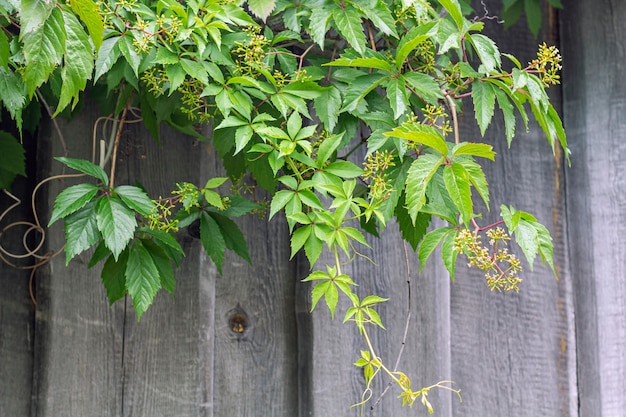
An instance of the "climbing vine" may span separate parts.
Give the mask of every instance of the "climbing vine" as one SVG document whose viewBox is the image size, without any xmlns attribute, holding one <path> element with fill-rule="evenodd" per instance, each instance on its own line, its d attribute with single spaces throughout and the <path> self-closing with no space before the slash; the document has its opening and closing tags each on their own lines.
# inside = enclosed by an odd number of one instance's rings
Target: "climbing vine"
<svg viewBox="0 0 626 417">
<path fill-rule="evenodd" d="M 360 297 L 352 290 L 358 283 L 341 271 L 346 262 L 354 260 L 360 246 L 369 246 L 365 235 L 377 235 L 393 221 L 417 255 L 421 268 L 440 245 L 443 263 L 453 279 L 458 254 L 483 271 L 490 290 L 519 291 L 522 263 L 506 244 L 514 238 L 531 268 L 537 255 L 554 271 L 552 241 L 548 230 L 529 213 L 502 204 L 501 221 L 482 227 L 475 201 L 490 207 L 489 186 L 479 161 L 493 161 L 496 156 L 490 144 L 465 141 L 457 123 L 459 111 L 473 112 L 482 135 L 493 120 L 496 103 L 504 118 L 505 139 L 510 146 L 521 119 L 526 130 L 531 116 L 538 122 L 553 150 L 567 147 L 562 125 L 545 89 L 559 82 L 560 56 L 556 48 L 541 44 L 536 59 L 527 64 L 499 50 L 493 40 L 481 33 L 488 12 L 483 16 L 457 0 L 319 0 L 304 2 L 277 0 L 189 0 L 146 0 L 0 1 L 0 99 L 20 131 L 34 101 L 42 103 L 52 116 L 73 117 L 89 89 L 108 111 L 98 123 L 106 124 L 108 134 L 90 161 L 60 155 L 55 159 L 86 179 L 58 194 L 48 224 L 64 221 L 66 262 L 93 248 L 89 268 L 102 262 L 102 280 L 111 304 L 129 294 L 139 320 L 161 289 L 175 293 L 175 270 L 185 254 L 175 237 L 179 230 L 197 222 L 202 245 L 221 273 L 226 248 L 250 262 L 245 236 L 232 219 L 253 212 L 268 219 L 284 214 L 290 230 L 292 258 L 302 250 L 312 269 L 304 280 L 312 283 L 312 309 L 323 300 L 334 318 L 340 296 L 351 304 L 342 319 L 357 326 L 366 346 L 355 365 L 363 368 L 366 385 L 361 405 L 370 398 L 372 378 L 384 373 L 397 384 L 403 405 L 418 401 L 432 411 L 427 392 L 436 387 L 460 393 L 445 380 L 415 391 L 407 374 L 388 367 L 376 353 L 368 335 L 372 328 L 384 326 L 376 307 L 387 300 L 375 294 Z M 158 141 L 161 124 L 167 124 L 184 133 L 212 143 L 226 168 L 227 177 L 207 178 L 204 184 L 173 183 L 171 196 L 149 196 L 141 186 L 116 183 L 115 169 L 121 133 L 128 123 L 141 122 Z M 15 176 L 24 174 L 22 147 L 8 133 L 0 132 L 0 184 L 7 189 Z M 244 183 L 263 189 L 271 196 L 267 202 L 252 198 Z M 325 246 L 335 260 L 326 266 L 318 262 Z M 212 134 L 204 138 L 197 125 L 210 125 Z M 518 10 L 521 2 L 505 1 L 505 10 Z M 446 227 L 430 228 L 432 218 L 444 220 Z M 222 192 L 230 180 L 234 195 Z"/>
</svg>

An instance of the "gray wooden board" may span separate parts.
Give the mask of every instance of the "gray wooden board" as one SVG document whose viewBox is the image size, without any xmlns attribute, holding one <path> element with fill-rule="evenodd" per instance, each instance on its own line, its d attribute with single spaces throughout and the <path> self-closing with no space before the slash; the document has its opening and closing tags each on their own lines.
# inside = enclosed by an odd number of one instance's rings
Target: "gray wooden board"
<svg viewBox="0 0 626 417">
<path fill-rule="evenodd" d="M 534 271 L 530 272 L 520 248 L 513 244 L 511 248 L 522 260 L 524 267 L 519 293 L 500 294 L 490 292 L 485 283 L 483 272 L 465 268 L 465 258 L 460 256 L 456 281 L 451 287 L 452 367 L 453 378 L 463 390 L 463 403 L 453 403 L 454 416 L 532 416 L 536 415 L 569 416 L 576 413 L 575 349 L 573 326 L 572 292 L 566 254 L 566 234 L 562 179 L 562 157 L 560 153 L 553 157 L 549 146 L 540 128 L 533 122 L 528 133 L 524 133 L 523 122 L 518 117 L 517 130 L 512 146 L 508 149 L 501 115 L 497 109 L 496 116 L 486 134 L 485 141 L 493 144 L 497 154 L 495 163 L 487 162 L 483 164 L 491 192 L 491 212 L 477 222 L 483 226 L 499 220 L 500 204 L 506 204 L 531 213 L 552 232 L 555 248 L 555 262 L 560 277 L 556 280 L 547 266 L 542 266 L 540 259 L 536 259 Z M 511 53 L 527 63 L 536 52 L 537 43 L 528 32 L 523 21 L 505 32 L 492 21 L 486 21 L 487 33 L 495 39 L 501 51 Z M 465 120 L 461 129 L 466 140 L 480 136 L 473 120 Z M 488 1 L 488 10 L 498 10 L 500 1 Z M 473 119 L 473 109 L 468 101 L 465 117 Z M 554 96 L 558 109 L 558 94 Z"/>
<path fill-rule="evenodd" d="M 480 225 L 487 225 L 499 220 L 500 207 L 503 203 L 534 214 L 553 234 L 555 249 L 555 264 L 560 273 L 558 281 L 538 259 L 533 272 L 528 267 L 520 248 L 513 244 L 511 248 L 522 260 L 524 267 L 519 293 L 503 294 L 489 292 L 482 271 L 466 269 L 464 256 L 459 258 L 456 281 L 451 287 L 452 376 L 462 390 L 463 403 L 453 403 L 454 416 L 528 416 L 532 415 L 571 416 L 576 414 L 575 348 L 573 322 L 572 285 L 568 270 L 566 231 L 562 181 L 563 159 L 559 152 L 554 158 L 540 127 L 531 123 L 529 134 L 524 132 L 522 121 L 518 119 L 518 133 L 508 150 L 501 116 L 496 109 L 496 116 L 486 134 L 485 141 L 493 144 L 497 154 L 495 164 L 487 161 L 483 164 L 491 193 L 491 211 L 478 221 Z M 533 58 L 537 42 L 528 33 L 523 21 L 505 33 L 492 21 L 487 21 L 487 33 L 494 38 L 503 52 L 511 52 L 524 63 Z M 463 141 L 480 136 L 473 120 L 472 104 L 468 101 L 461 131 Z M 488 10 L 498 10 L 500 1 L 488 1 Z"/>
<path fill-rule="evenodd" d="M 626 88 L 624 78 L 626 54 L 623 37 L 626 15 L 626 3 L 619 1 L 593 1 L 570 2 L 562 13 L 561 25 L 564 62 L 564 98 L 565 120 L 572 149 L 572 169 L 568 170 L 566 179 L 572 272 L 576 288 L 576 335 L 579 355 L 578 361 L 580 417 L 623 415 L 626 408 L 626 298 L 625 270 L 626 248 L 624 244 L 625 202 L 626 185 L 624 181 L 625 129 Z"/>
<path fill-rule="evenodd" d="M 216 416 L 228 415 L 255 416 L 296 416 L 298 403 L 297 356 L 298 349 L 294 305 L 294 267 L 289 262 L 289 242 L 286 224 L 277 218 L 268 223 L 266 219 L 251 217 L 243 218 L 239 223 L 246 236 L 252 261 L 251 265 L 232 254 L 227 255 L 222 276 L 218 275 L 215 268 L 209 269 L 209 277 L 216 282 L 215 323 L 214 402 Z"/>
<path fill-rule="evenodd" d="M 31 406 L 31 396 L 34 326 L 34 308 L 29 293 L 29 284 L 30 270 L 13 268 L 0 260 L 0 331 L 0 416 L 25 416 L 30 414 Z M 10 227 L 13 222 L 24 221 L 32 221 L 32 214 L 30 210 L 30 196 L 32 184 L 22 178 L 18 178 L 13 187 L 13 193 L 24 202 L 4 216 L 0 228 L 3 232 L 0 236 L 0 243 L 3 249 L 17 255 L 25 254 L 26 250 L 22 244 L 22 237 L 27 227 L 18 226 Z M 0 196 L 0 215 L 15 202 L 3 193 Z M 23 261 L 4 256 L 7 260 L 21 266 L 33 265 L 33 258 Z"/>
<path fill-rule="evenodd" d="M 403 243 L 396 224 L 391 221 L 380 238 L 366 237 L 372 248 L 357 246 L 362 256 L 356 255 L 353 262 L 348 262 L 345 255 L 341 254 L 342 272 L 351 277 L 359 286 L 354 289 L 361 298 L 372 294 L 390 299 L 377 308 L 386 329 L 367 326 L 373 345 L 387 367 L 393 369 L 402 344 L 408 311 L 408 281 L 410 276 L 411 316 L 404 354 L 397 370 L 405 373 L 411 380 L 411 387 L 415 390 L 450 378 L 449 323 L 449 281 L 440 262 L 431 262 L 420 275 L 416 255 L 408 244 Z M 307 387 L 300 392 L 300 416 L 360 416 L 360 407 L 351 407 L 361 401 L 365 386 L 362 370 L 352 365 L 359 358 L 361 350 L 368 350 L 366 343 L 353 323 L 341 323 L 349 305 L 347 298 L 341 294 L 335 317 L 333 321 L 323 299 L 313 313 L 309 313 L 311 303 L 310 284 L 299 284 L 297 304 L 300 365 L 300 382 Z M 401 406 L 399 389 L 394 383 L 381 401 L 377 401 L 391 379 L 381 373 L 372 386 L 371 399 L 365 406 L 364 410 L 368 416 L 396 416 L 413 415 L 422 404 L 415 404 L 413 409 Z M 449 415 L 451 397 L 448 391 L 435 390 L 430 393 L 429 399 L 440 415 Z M 298 259 L 298 279 L 303 279 L 310 273 L 308 260 L 302 255 Z M 334 265 L 334 256 L 324 251 L 315 269 L 325 271 L 325 264 Z"/>
<path fill-rule="evenodd" d="M 33 416 L 120 416 L 122 400 L 122 360 L 124 311 L 123 304 L 109 305 L 101 282 L 98 268 L 87 269 L 86 264 L 91 254 L 85 253 L 78 257 L 66 267 L 64 252 L 39 270 L 37 280 L 37 296 L 33 407 Z M 94 111 L 87 110 L 85 114 L 75 120 L 69 125 L 59 120 L 70 156 L 91 159 L 91 129 L 96 116 Z M 52 156 L 63 156 L 62 148 L 51 123 L 43 123 L 39 143 L 39 173 L 42 178 L 61 172 L 61 164 L 51 160 Z M 42 193 L 41 211 L 46 224 L 55 197 L 62 189 L 77 182 L 73 180 L 52 181 Z M 61 221 L 48 230 L 47 246 L 49 250 L 57 250 L 65 244 Z"/>
<path fill-rule="evenodd" d="M 163 290 L 158 294 L 153 305 L 138 322 L 130 299 L 126 299 L 125 310 L 123 370 L 124 374 L 123 407 L 122 416 L 212 416 L 211 388 L 213 341 L 213 283 L 207 276 L 206 266 L 207 260 L 199 241 L 191 237 L 185 228 L 178 233 L 178 238 L 186 253 L 179 269 L 175 270 L 176 288 L 174 297 Z M 196 140 L 184 136 L 165 127 L 161 128 L 160 145 L 156 143 L 142 126 L 136 125 L 127 128 L 122 136 L 120 162 L 123 168 L 115 183 L 133 184 L 138 180 L 151 196 L 169 196 L 175 188 L 175 183 L 185 181 L 199 183 L 206 181 L 203 170 L 204 146 Z"/>
</svg>

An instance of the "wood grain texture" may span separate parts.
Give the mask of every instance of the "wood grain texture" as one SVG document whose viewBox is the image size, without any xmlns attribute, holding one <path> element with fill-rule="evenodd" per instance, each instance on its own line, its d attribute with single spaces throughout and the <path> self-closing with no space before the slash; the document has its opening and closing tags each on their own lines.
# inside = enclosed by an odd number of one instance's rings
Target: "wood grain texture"
<svg viewBox="0 0 626 417">
<path fill-rule="evenodd" d="M 124 313 L 123 304 L 109 306 L 98 268 L 87 269 L 86 264 L 91 254 L 86 253 L 78 257 L 66 267 L 64 252 L 38 271 L 37 296 L 33 408 L 33 416 L 57 416 L 80 417 L 89 415 L 108 416 L 120 416 L 122 408 L 122 392 L 123 382 L 122 365 Z M 91 158 L 91 128 L 96 116 L 94 111 L 87 110 L 86 114 L 69 124 L 59 121 L 71 157 Z M 52 156 L 64 156 L 61 144 L 50 122 L 42 124 L 39 142 L 39 174 L 41 178 L 60 173 L 62 168 L 60 163 L 51 160 Z M 53 181 L 42 193 L 41 213 L 48 213 L 56 195 L 64 188 L 77 182 L 73 180 Z M 62 247 L 65 241 L 61 221 L 48 230 L 47 249 L 55 251 Z M 43 222 L 47 223 L 48 216 L 44 216 Z"/>
<path fill-rule="evenodd" d="M 174 297 L 162 290 L 157 296 L 155 302 L 138 323 L 130 298 L 126 300 L 125 308 L 123 369 L 124 381 L 122 405 L 122 416 L 212 416 L 213 334 L 213 312 L 214 290 L 213 280 L 207 277 L 207 259 L 199 241 L 191 237 L 185 228 L 177 236 L 187 255 L 176 272 L 176 291 Z M 127 127 L 122 138 L 119 164 L 122 168 L 116 182 L 120 184 L 132 184 L 139 181 L 151 196 L 169 196 L 177 183 L 183 181 L 202 183 L 206 173 L 203 169 L 203 158 L 208 157 L 203 151 L 203 147 L 198 141 L 177 133 L 165 127 L 161 130 L 160 144 L 156 144 L 143 127 L 136 125 Z"/>
<path fill-rule="evenodd" d="M 0 416 L 25 416 L 31 413 L 31 404 L 34 328 L 34 306 L 29 295 L 30 269 L 16 269 L 0 260 L 0 332 Z M 17 255 L 25 254 L 26 250 L 22 244 L 22 236 L 28 227 L 9 227 L 14 222 L 33 220 L 30 211 L 30 194 L 34 185 L 34 171 L 29 179 L 18 178 L 13 187 L 13 193 L 25 203 L 15 208 L 5 215 L 0 224 L 0 244 L 4 250 Z M 0 215 L 16 202 L 4 194 L 0 192 Z M 32 259 L 24 260 L 9 258 L 4 252 L 2 257 L 19 266 L 33 265 Z M 32 159 L 36 155 L 29 155 Z"/>
<path fill-rule="evenodd" d="M 294 304 L 296 280 L 294 270 L 295 264 L 289 263 L 290 248 L 288 230 L 285 222 L 277 218 L 268 223 L 266 218 L 260 220 L 254 216 L 247 216 L 237 221 L 246 236 L 252 261 L 252 265 L 231 253 L 227 253 L 222 277 L 218 275 L 215 267 L 208 269 L 208 276 L 215 281 L 216 291 L 215 311 L 214 394 L 215 415 L 259 416 L 296 416 L 298 407 L 298 343 Z"/>
<path fill-rule="evenodd" d="M 406 254 L 396 225 L 391 222 L 381 239 L 370 238 L 371 249 L 359 248 L 360 252 L 374 261 L 375 265 L 365 258 L 357 256 L 354 262 L 342 266 L 342 272 L 352 277 L 360 285 L 355 290 L 360 297 L 374 294 L 390 299 L 377 309 L 387 330 L 369 326 L 368 331 L 375 349 L 388 368 L 393 369 L 402 344 L 408 311 L 408 277 L 411 282 L 411 316 L 404 352 L 397 370 L 406 373 L 411 379 L 413 390 L 450 378 L 449 321 L 449 279 L 442 274 L 443 266 L 435 260 L 419 275 L 417 257 L 408 245 Z M 308 391 L 301 390 L 300 416 L 359 416 L 360 408 L 351 406 L 361 401 L 365 386 L 362 370 L 352 365 L 359 357 L 359 350 L 367 350 L 367 345 L 352 323 L 341 323 L 348 305 L 343 295 L 337 308 L 335 319 L 331 320 L 327 307 L 322 299 L 312 314 L 307 312 L 310 307 L 310 285 L 301 284 L 298 289 L 298 333 L 300 340 L 301 382 L 306 384 Z M 376 402 L 391 379 L 386 376 L 379 376 L 372 390 L 372 400 L 364 407 L 367 416 L 413 416 L 422 404 L 416 404 L 413 409 L 402 406 L 397 397 L 400 391 L 394 384 L 380 402 Z M 443 416 L 451 414 L 451 397 L 448 391 L 433 390 L 429 397 L 438 414 Z M 304 278 L 310 273 L 306 259 L 299 259 L 299 277 Z M 324 270 L 325 263 L 333 264 L 334 257 L 324 252 L 316 269 Z"/>
<path fill-rule="evenodd" d="M 597 2 L 574 2 L 562 12 L 563 54 L 565 58 L 564 79 L 564 99 L 565 121 L 572 150 L 572 169 L 567 172 L 567 201 L 570 236 L 569 240 L 573 275 L 576 288 L 576 332 L 579 356 L 578 361 L 580 417 L 622 415 L 626 406 L 626 305 L 624 223 L 626 219 L 626 184 L 624 180 L 625 129 L 626 87 L 623 81 L 626 55 L 623 42 L 623 33 L 626 26 L 626 3 L 619 1 L 602 0 Z"/>
<path fill-rule="evenodd" d="M 551 232 L 554 239 L 556 265 L 560 278 L 555 278 L 547 267 L 536 261 L 534 271 L 530 271 L 525 260 L 519 294 L 499 294 L 488 291 L 482 272 L 464 267 L 465 258 L 460 257 L 456 281 L 451 287 L 452 376 L 462 390 L 463 403 L 453 403 L 454 416 L 575 416 L 577 409 L 572 288 L 568 267 L 563 181 L 563 158 L 560 152 L 554 158 L 541 129 L 535 124 L 531 124 L 529 132 L 524 134 L 522 121 L 518 119 L 518 132 L 510 149 L 507 148 L 501 116 L 496 109 L 496 117 L 483 140 L 494 145 L 497 154 L 496 162 L 483 164 L 491 193 L 491 212 L 477 222 L 483 226 L 499 220 L 500 207 L 503 203 L 534 214 Z M 528 62 L 536 52 L 536 42 L 528 32 L 523 21 L 505 33 L 494 21 L 486 21 L 487 34 L 495 39 L 501 51 L 513 53 L 522 62 Z M 467 103 L 462 129 L 462 139 L 471 140 L 480 136 L 472 119 L 474 109 Z M 500 1 L 486 1 L 487 9 L 495 11 L 500 7 Z M 511 250 L 524 260 L 520 248 L 513 244 Z M 542 36 L 550 38 L 549 27 Z M 553 97 L 558 102 L 558 94 Z"/>
</svg>

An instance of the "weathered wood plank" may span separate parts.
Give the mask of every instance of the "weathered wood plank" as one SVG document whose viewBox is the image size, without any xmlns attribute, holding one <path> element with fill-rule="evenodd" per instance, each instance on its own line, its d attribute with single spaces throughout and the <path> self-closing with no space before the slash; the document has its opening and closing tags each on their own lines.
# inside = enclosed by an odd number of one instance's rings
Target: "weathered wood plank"
<svg viewBox="0 0 626 417">
<path fill-rule="evenodd" d="M 297 332 L 294 308 L 295 286 L 295 264 L 289 263 L 290 246 L 286 222 L 277 218 L 268 223 L 267 218 L 259 219 L 254 216 L 247 216 L 237 221 L 246 236 L 252 262 L 252 266 L 231 253 L 227 254 L 222 277 L 218 275 L 215 267 L 207 268 L 208 278 L 215 281 L 215 337 L 214 392 L 215 415 L 268 416 L 296 416 L 298 406 L 298 353 Z"/>
<path fill-rule="evenodd" d="M 31 404 L 34 326 L 34 306 L 29 295 L 29 285 L 30 269 L 15 269 L 0 260 L 0 328 L 0 416 L 25 416 L 30 414 Z M 34 185 L 34 172 L 30 172 L 29 179 L 18 178 L 13 187 L 13 194 L 24 202 L 5 214 L 0 225 L 0 244 L 3 250 L 2 257 L 17 266 L 33 265 L 33 259 L 16 259 L 8 256 L 4 251 L 17 255 L 25 254 L 28 250 L 22 246 L 22 237 L 29 226 L 9 226 L 14 222 L 31 221 L 30 204 L 30 194 Z M 0 216 L 16 202 L 4 193 L 0 193 Z M 32 164 L 35 155 L 31 154 L 28 161 Z"/>
<path fill-rule="evenodd" d="M 398 369 L 411 378 L 413 389 L 418 389 L 450 378 L 449 333 L 449 280 L 442 276 L 443 265 L 434 261 L 419 275 L 416 255 L 408 246 L 406 254 L 396 225 L 391 223 L 381 239 L 369 239 L 372 249 L 362 248 L 361 253 L 373 260 L 377 265 L 357 255 L 355 262 L 342 266 L 342 272 L 352 277 L 360 285 L 356 290 L 361 297 L 373 294 L 390 298 L 378 310 L 387 330 L 371 327 L 367 328 L 377 353 L 392 370 L 402 344 L 408 311 L 408 276 L 411 282 L 411 315 L 405 348 Z M 307 312 L 311 305 L 309 285 L 300 284 L 298 291 L 298 326 L 301 382 L 306 384 L 308 391 L 302 390 L 300 416 L 359 416 L 360 408 L 351 406 L 361 401 L 365 387 L 362 371 L 351 364 L 359 358 L 359 350 L 367 350 L 367 345 L 353 324 L 342 324 L 342 319 L 348 306 L 345 300 L 338 305 L 335 320 L 331 320 L 330 315 L 322 300 L 313 314 Z M 406 416 L 415 414 L 415 409 L 403 408 L 397 397 L 401 391 L 394 385 L 378 404 L 377 400 L 391 379 L 382 375 L 373 386 L 372 399 L 366 406 L 367 416 Z M 433 390 L 428 397 L 440 416 L 451 415 L 451 397 L 448 391 Z M 299 278 L 305 278 L 309 273 L 307 260 L 300 259 Z M 317 268 L 325 270 L 324 261 L 332 264 L 334 257 L 323 253 Z M 415 408 L 423 407 L 418 403 Z"/>
<path fill-rule="evenodd" d="M 519 294 L 505 294 L 491 293 L 486 286 L 481 271 L 469 270 L 463 265 L 465 258 L 460 258 L 456 281 L 451 288 L 452 376 L 463 391 L 463 403 L 453 403 L 454 416 L 476 416 L 533 415 L 576 416 L 575 348 L 573 322 L 572 285 L 568 270 L 565 212 L 562 182 L 563 159 L 560 153 L 554 158 L 540 128 L 532 123 L 529 133 L 523 133 L 523 123 L 518 119 L 518 132 L 511 148 L 507 149 L 503 124 L 499 115 L 487 132 L 486 141 L 493 144 L 497 154 L 496 163 L 483 164 L 491 190 L 492 213 L 477 221 L 484 226 L 499 220 L 500 204 L 505 203 L 534 214 L 551 232 L 554 239 L 556 267 L 561 272 L 556 280 L 549 268 L 536 261 L 534 272 L 525 265 Z M 506 33 L 490 20 L 486 28 L 503 52 L 511 52 L 523 62 L 533 59 L 537 43 L 528 32 L 523 21 Z M 480 136 L 472 121 L 466 120 L 462 129 L 467 140 Z M 487 9 L 494 11 L 499 9 L 500 1 L 487 1 Z M 468 103 L 465 118 L 473 118 L 472 104 Z M 523 259 L 520 248 L 512 245 L 512 250 Z"/>
<path fill-rule="evenodd" d="M 84 254 L 65 267 L 65 254 L 63 253 L 39 270 L 37 281 L 37 297 L 33 408 L 34 416 L 121 416 L 122 392 L 122 362 L 124 313 L 123 304 L 109 306 L 97 267 L 90 270 L 85 267 L 90 254 Z M 88 110 L 86 114 L 76 119 L 70 125 L 59 120 L 70 156 L 91 159 L 91 132 L 96 113 Z M 42 178 L 61 172 L 61 163 L 51 161 L 53 156 L 64 156 L 64 151 L 50 122 L 42 124 L 38 153 L 39 174 Z M 76 180 L 52 181 L 42 196 L 41 213 L 48 213 L 58 192 Z M 61 221 L 48 230 L 47 248 L 56 251 L 64 245 L 64 236 Z M 46 224 L 48 216 L 41 219 Z"/>
<path fill-rule="evenodd" d="M 179 240 L 187 255 L 176 272 L 176 291 L 173 298 L 162 289 L 151 307 L 138 323 L 130 298 L 126 300 L 124 335 L 123 369 L 124 377 L 122 415 L 127 416 L 212 416 L 211 385 L 213 358 L 213 283 L 206 275 L 206 257 L 199 241 L 192 238 L 184 228 L 179 233 Z M 205 148 L 197 141 L 166 128 L 161 129 L 160 146 L 154 141 L 143 127 L 138 125 L 127 128 L 123 135 L 119 164 L 123 168 L 115 182 L 132 184 L 139 181 L 151 196 L 170 196 L 177 182 L 201 182 L 203 177 L 202 163 Z"/>
<path fill-rule="evenodd" d="M 576 289 L 576 338 L 579 356 L 578 361 L 580 416 L 610 416 L 623 414 L 626 407 L 626 308 L 625 262 L 626 248 L 624 243 L 626 212 L 624 173 L 625 127 L 626 88 L 624 77 L 626 52 L 623 43 L 623 33 L 626 26 L 626 2 L 602 0 L 598 1 L 570 2 L 563 12 L 561 20 L 563 51 L 565 61 L 563 90 L 566 127 L 572 149 L 572 169 L 567 172 L 566 189 L 569 225 L 569 238 L 573 277 Z"/>
<path fill-rule="evenodd" d="M 177 274 L 177 290 L 173 303 L 164 293 L 138 324 L 127 318 L 125 332 L 124 372 L 125 376 L 124 416 L 214 415 L 294 415 L 297 402 L 295 323 L 293 312 L 293 268 L 288 264 L 289 248 L 285 223 L 271 222 L 271 225 L 250 215 L 239 222 L 249 243 L 253 267 L 235 256 L 226 255 L 222 277 L 207 258 L 198 240 L 184 239 L 186 248 L 191 250 Z M 163 195 L 169 194 L 176 181 L 191 180 L 201 183 L 211 177 L 224 175 L 213 149 L 205 143 L 190 147 L 190 139 L 171 133 L 162 137 L 163 149 L 158 149 L 143 140 L 136 148 L 145 150 L 140 158 L 129 158 L 131 176 L 136 176 L 150 192 Z M 237 334 L 239 322 L 232 323 L 233 314 L 247 315 L 244 332 Z M 133 317 L 134 313 L 128 304 L 127 317 Z M 135 141 L 146 133 L 131 134 Z M 182 147 L 180 141 L 188 141 Z"/>
</svg>

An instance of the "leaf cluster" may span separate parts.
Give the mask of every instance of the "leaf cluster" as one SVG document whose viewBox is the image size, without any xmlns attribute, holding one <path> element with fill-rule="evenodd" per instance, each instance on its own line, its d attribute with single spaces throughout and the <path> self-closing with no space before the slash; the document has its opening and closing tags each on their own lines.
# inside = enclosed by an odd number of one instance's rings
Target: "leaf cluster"
<svg viewBox="0 0 626 417">
<path fill-rule="evenodd" d="M 354 290 L 359 282 L 341 271 L 342 264 L 362 256 L 357 248 L 368 245 L 366 235 L 377 236 L 393 221 L 423 265 L 440 244 L 444 265 L 454 279 L 456 257 L 464 248 L 454 243 L 463 231 L 486 231 L 475 222 L 490 205 L 489 186 L 481 164 L 496 159 L 491 144 L 464 140 L 458 126 L 458 113 L 471 111 L 484 137 L 498 107 L 503 114 L 507 144 L 513 142 L 519 118 L 526 130 L 534 117 L 552 147 L 567 150 L 565 131 L 545 89 L 559 79 L 560 57 L 555 49 L 542 46 L 537 59 L 525 66 L 482 33 L 485 22 L 467 17 L 472 10 L 457 0 L 313 0 L 305 3 L 280 0 L 219 1 L 215 0 L 127 0 L 47 2 L 25 0 L 0 7 L 0 98 L 21 128 L 22 113 L 35 94 L 49 101 L 58 116 L 76 110 L 86 88 L 122 126 L 129 107 L 140 110 L 144 125 L 158 141 L 162 123 L 213 144 L 231 179 L 246 177 L 270 195 L 268 219 L 284 213 L 291 236 L 291 258 L 303 250 L 311 266 L 312 308 L 323 298 L 333 318 L 342 293 L 349 303 L 343 321 L 354 322 L 370 348 L 360 361 L 371 379 L 381 368 L 400 386 L 409 405 L 419 397 L 429 410 L 426 390 L 411 391 L 405 380 L 379 363 L 368 337 L 367 325 L 384 326 L 377 309 L 386 299 L 376 295 L 358 296 Z M 178 228 L 197 224 L 202 245 L 221 273 L 226 248 L 250 262 L 244 236 L 232 219 L 257 209 L 258 205 L 239 196 L 223 197 L 217 190 L 228 178 L 210 178 L 203 187 L 180 182 L 171 197 L 152 199 L 140 187 L 124 185 L 114 187 L 103 167 L 84 161 L 59 157 L 59 161 L 97 180 L 69 187 L 58 195 L 50 222 L 65 220 L 66 262 L 91 247 L 96 247 L 89 265 L 105 260 L 101 275 L 111 303 L 129 293 L 140 318 L 161 288 L 174 292 L 174 268 L 185 253 L 174 237 Z M 502 222 L 515 238 L 531 266 L 537 254 L 554 269 L 550 233 L 530 214 L 502 205 Z M 325 246 L 335 261 L 318 271 L 315 267 Z M 442 219 L 447 226 L 429 230 L 432 218 Z M 202 136 L 199 124 L 212 126 L 210 138 Z M 520 1 L 505 1 L 506 10 L 517 8 Z M 21 173 L 19 165 L 10 165 L 10 173 Z M 531 9 L 538 0 L 524 0 Z"/>
</svg>

